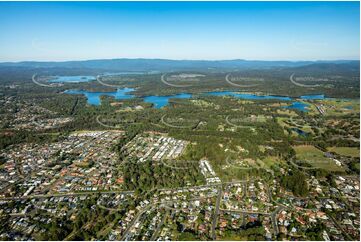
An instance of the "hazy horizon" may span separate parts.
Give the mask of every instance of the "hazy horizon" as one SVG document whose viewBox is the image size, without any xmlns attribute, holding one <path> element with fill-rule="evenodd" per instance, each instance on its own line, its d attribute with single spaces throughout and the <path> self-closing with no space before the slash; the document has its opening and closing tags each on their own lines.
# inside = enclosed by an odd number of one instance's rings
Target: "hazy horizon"
<svg viewBox="0 0 361 242">
<path fill-rule="evenodd" d="M 245 59 L 241 58 L 231 59 L 181 59 L 159 58 L 155 57 L 153 58 L 149 57 L 151 58 L 136 57 L 132 58 L 123 57 L 115 58 L 105 58 L 83 59 L 79 59 L 57 60 L 30 60 L 8 61 L 0 61 L 0 63 L 10 63 L 33 62 L 74 62 L 97 61 L 120 60 L 156 60 L 179 61 L 216 61 L 248 61 L 281 62 L 328 62 L 351 61 L 360 61 L 360 59 L 331 59 L 327 60 L 327 59 L 304 60 L 293 60 L 281 59 L 277 60 L 255 59 Z"/>
</svg>

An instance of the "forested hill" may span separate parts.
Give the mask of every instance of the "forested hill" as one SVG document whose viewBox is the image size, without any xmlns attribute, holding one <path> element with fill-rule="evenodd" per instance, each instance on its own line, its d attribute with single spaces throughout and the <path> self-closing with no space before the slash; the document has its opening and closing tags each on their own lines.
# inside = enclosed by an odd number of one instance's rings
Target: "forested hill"
<svg viewBox="0 0 361 242">
<path fill-rule="evenodd" d="M 350 62 L 338 63 L 315 63 L 303 66 L 288 68 L 288 71 L 296 72 L 306 72 L 314 74 L 327 74 L 350 75 L 354 75 L 358 76 L 360 72 L 360 62 L 358 61 L 348 61 Z"/>
<path fill-rule="evenodd" d="M 103 59 L 99 60 L 74 61 L 54 62 L 38 62 L 34 61 L 14 62 L 6 62 L 0 63 L 0 67 L 46 68 L 61 68 L 94 69 L 108 71 L 140 71 L 144 72 L 155 71 L 172 71 L 195 70 L 232 70 L 274 68 L 293 68 L 316 65 L 335 65 L 339 66 L 341 64 L 345 66 L 352 65 L 359 65 L 359 61 L 348 60 L 330 61 L 271 61 L 249 60 L 235 59 L 237 60 L 221 60 L 217 61 L 203 60 L 179 60 L 157 59 Z"/>
</svg>

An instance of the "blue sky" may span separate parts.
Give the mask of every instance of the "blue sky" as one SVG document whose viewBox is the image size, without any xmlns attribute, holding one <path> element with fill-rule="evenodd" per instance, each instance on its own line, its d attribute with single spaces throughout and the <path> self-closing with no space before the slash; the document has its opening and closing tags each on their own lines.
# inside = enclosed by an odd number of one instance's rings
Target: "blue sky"
<svg viewBox="0 0 361 242">
<path fill-rule="evenodd" d="M 0 61 L 43 60 L 75 60 L 109 58 L 157 58 L 180 59 L 230 59 L 275 60 L 316 60 L 359 59 L 360 45 L 360 10 L 359 2 L 154 2 L 50 2 L 0 2 Z"/>
</svg>

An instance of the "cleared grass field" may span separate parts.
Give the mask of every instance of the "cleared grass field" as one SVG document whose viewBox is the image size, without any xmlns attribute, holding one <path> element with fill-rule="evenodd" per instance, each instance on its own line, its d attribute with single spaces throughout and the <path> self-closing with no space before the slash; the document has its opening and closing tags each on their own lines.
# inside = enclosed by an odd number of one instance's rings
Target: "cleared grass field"
<svg viewBox="0 0 361 242">
<path fill-rule="evenodd" d="M 331 171 L 344 171 L 344 168 L 336 164 L 335 161 L 329 158 L 325 157 L 323 152 L 315 147 L 310 145 L 302 145 L 298 146 L 293 146 L 294 151 L 295 150 L 296 154 L 296 158 L 297 160 L 304 161 L 308 163 L 314 167 Z"/>
<path fill-rule="evenodd" d="M 266 167 L 271 168 L 273 166 L 279 166 L 280 164 L 284 164 L 285 162 L 284 160 L 277 158 L 279 157 L 273 156 L 268 156 L 262 160 L 265 166 L 268 166 Z"/>
<path fill-rule="evenodd" d="M 277 109 L 277 114 L 284 115 L 293 116 L 291 117 L 296 117 L 298 116 L 297 113 L 292 110 L 287 109 L 283 108 L 285 109 Z"/>
<path fill-rule="evenodd" d="M 331 147 L 327 148 L 329 152 L 334 152 L 341 155 L 355 157 L 360 157 L 360 150 L 356 147 Z"/>
</svg>

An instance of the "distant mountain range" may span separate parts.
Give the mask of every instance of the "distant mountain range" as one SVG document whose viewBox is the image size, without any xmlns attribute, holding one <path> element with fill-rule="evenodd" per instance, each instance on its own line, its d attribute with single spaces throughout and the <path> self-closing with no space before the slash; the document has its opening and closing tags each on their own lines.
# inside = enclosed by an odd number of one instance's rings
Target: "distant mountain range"
<svg viewBox="0 0 361 242">
<path fill-rule="evenodd" d="M 26 69 L 60 68 L 73 69 L 90 69 L 100 71 L 107 71 L 116 72 L 129 71 L 146 72 L 157 71 L 161 72 L 168 71 L 215 70 L 213 71 L 228 70 L 260 69 L 281 68 L 302 68 L 306 67 L 310 69 L 316 68 L 317 69 L 323 68 L 327 69 L 331 68 L 350 68 L 354 71 L 359 69 L 360 64 L 359 60 L 348 60 L 326 61 L 275 61 L 245 60 L 240 59 L 232 60 L 219 60 L 215 61 L 205 60 L 179 60 L 157 59 L 101 59 L 99 60 L 71 61 L 55 62 L 41 62 L 35 61 L 13 62 L 6 62 L 0 63 L 1 68 L 11 67 L 14 68 L 18 67 Z"/>
</svg>

